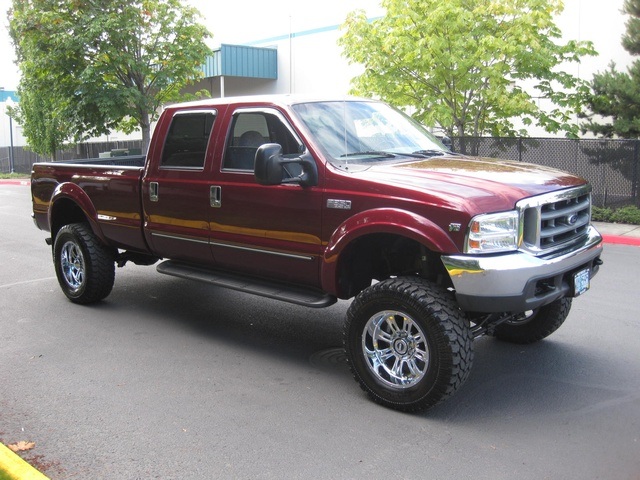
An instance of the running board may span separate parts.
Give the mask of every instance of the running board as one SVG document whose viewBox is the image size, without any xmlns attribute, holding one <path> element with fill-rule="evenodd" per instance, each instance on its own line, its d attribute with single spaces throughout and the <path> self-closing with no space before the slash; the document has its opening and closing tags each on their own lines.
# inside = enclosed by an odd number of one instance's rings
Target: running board
<svg viewBox="0 0 640 480">
<path fill-rule="evenodd" d="M 321 292 L 317 290 L 289 285 L 280 283 L 270 282 L 252 277 L 201 268 L 178 262 L 169 260 L 159 264 L 156 268 L 159 273 L 165 274 L 182 278 L 204 282 L 214 285 L 260 296 L 279 300 L 313 308 L 321 308 L 329 306 L 337 302 L 336 297 Z"/>
</svg>

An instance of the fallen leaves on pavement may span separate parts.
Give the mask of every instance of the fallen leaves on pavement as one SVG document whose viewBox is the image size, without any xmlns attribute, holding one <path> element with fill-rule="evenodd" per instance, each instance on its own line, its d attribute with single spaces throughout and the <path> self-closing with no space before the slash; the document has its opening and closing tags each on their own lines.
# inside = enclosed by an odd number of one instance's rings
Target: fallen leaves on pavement
<svg viewBox="0 0 640 480">
<path fill-rule="evenodd" d="M 18 443 L 12 444 L 7 445 L 8 448 L 14 452 L 27 451 L 33 449 L 35 446 L 35 442 L 19 441 Z"/>
</svg>

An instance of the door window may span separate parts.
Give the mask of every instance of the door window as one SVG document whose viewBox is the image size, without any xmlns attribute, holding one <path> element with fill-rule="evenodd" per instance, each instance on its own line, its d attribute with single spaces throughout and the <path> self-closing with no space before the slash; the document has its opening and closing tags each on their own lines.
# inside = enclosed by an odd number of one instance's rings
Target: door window
<svg viewBox="0 0 640 480">
<path fill-rule="evenodd" d="M 192 168 L 203 169 L 207 147 L 215 116 L 214 112 L 180 112 L 174 116 L 167 135 L 161 160 L 161 168 Z"/>
<path fill-rule="evenodd" d="M 227 141 L 227 145 L 224 160 L 223 169 L 254 171 L 255 155 L 259 146 L 268 143 L 276 143 L 282 146 L 284 155 L 299 155 L 302 149 L 301 143 L 295 136 L 280 115 L 275 112 L 265 111 L 241 111 L 235 113 Z"/>
</svg>

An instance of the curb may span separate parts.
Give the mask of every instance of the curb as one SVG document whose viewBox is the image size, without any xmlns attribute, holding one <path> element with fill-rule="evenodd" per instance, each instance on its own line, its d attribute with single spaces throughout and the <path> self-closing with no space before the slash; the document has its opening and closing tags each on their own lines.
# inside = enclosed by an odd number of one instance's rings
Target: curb
<svg viewBox="0 0 640 480">
<path fill-rule="evenodd" d="M 0 443 L 0 479 L 5 480 L 50 480 L 49 478 L 37 470 L 8 448 L 4 444 Z"/>
<path fill-rule="evenodd" d="M 620 236 L 614 235 L 602 234 L 603 240 L 605 243 L 610 244 L 626 245 L 635 246 L 640 246 L 640 238 L 636 237 L 628 236 Z"/>
<path fill-rule="evenodd" d="M 0 185 L 14 185 L 29 186 L 31 182 L 27 179 L 0 179 Z"/>
</svg>

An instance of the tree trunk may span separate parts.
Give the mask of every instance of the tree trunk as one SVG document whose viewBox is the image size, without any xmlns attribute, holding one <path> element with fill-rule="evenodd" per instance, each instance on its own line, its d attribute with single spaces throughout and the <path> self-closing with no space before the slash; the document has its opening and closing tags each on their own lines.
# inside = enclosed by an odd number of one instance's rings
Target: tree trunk
<svg viewBox="0 0 640 480">
<path fill-rule="evenodd" d="M 151 126 L 147 125 L 141 127 L 142 135 L 142 154 L 145 155 L 147 153 L 150 141 L 150 127 Z"/>
<path fill-rule="evenodd" d="M 150 129 L 149 112 L 142 112 L 141 118 L 140 125 L 142 136 L 142 154 L 146 156 L 150 141 Z"/>
</svg>

